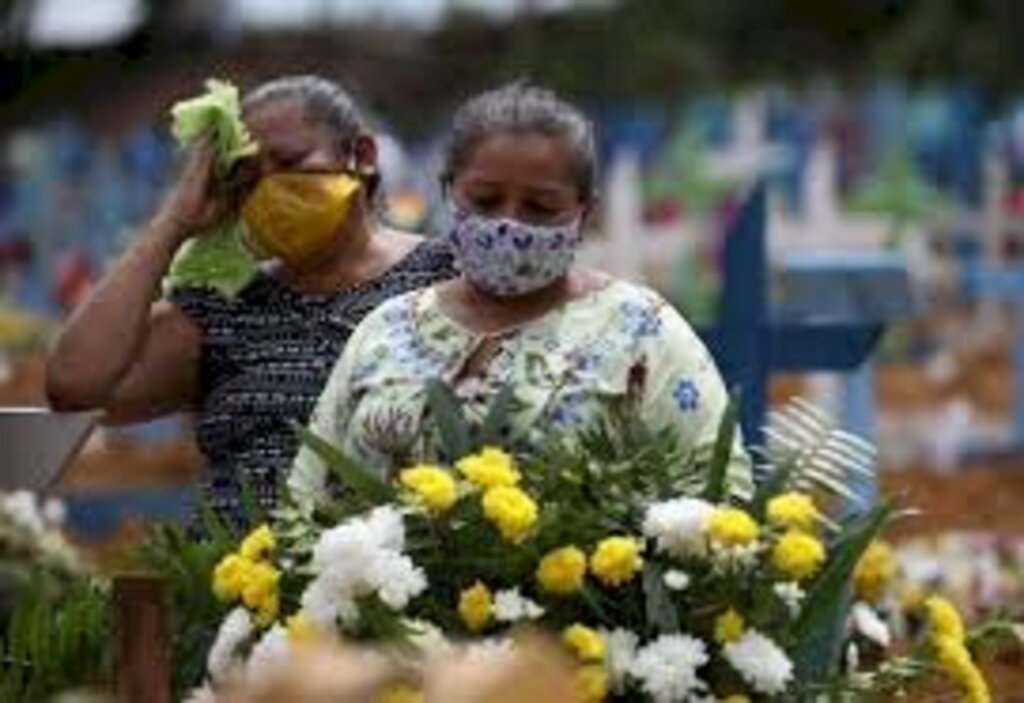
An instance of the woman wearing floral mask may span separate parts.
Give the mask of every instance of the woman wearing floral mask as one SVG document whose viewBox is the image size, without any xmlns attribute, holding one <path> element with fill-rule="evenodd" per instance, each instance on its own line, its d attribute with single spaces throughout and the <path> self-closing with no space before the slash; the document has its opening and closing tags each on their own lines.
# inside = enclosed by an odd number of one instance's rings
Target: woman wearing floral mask
<svg viewBox="0 0 1024 703">
<path fill-rule="evenodd" d="M 583 223 L 594 205 L 596 164 L 592 127 L 580 112 L 545 90 L 514 84 L 471 99 L 456 114 L 443 180 L 454 218 L 449 237 L 461 275 L 457 279 L 392 299 L 366 318 L 354 334 L 315 409 L 311 429 L 369 465 L 393 469 L 410 460 L 433 459 L 430 440 L 413 445 L 427 411 L 427 383 L 434 377 L 449 383 L 470 412 L 480 418 L 502 387 L 510 386 L 514 394 L 509 441 L 517 446 L 531 446 L 552 429 L 583 429 L 618 399 L 634 398 L 644 420 L 653 427 L 674 427 L 683 450 L 704 451 L 712 446 L 728 396 L 709 353 L 679 314 L 653 291 L 573 264 Z M 303 447 L 288 482 L 294 496 L 307 507 L 325 490 L 326 472 L 317 456 Z M 733 489 L 740 494 L 750 490 L 749 462 L 738 442 L 730 468 Z"/>
<path fill-rule="evenodd" d="M 242 101 L 243 121 L 259 146 L 257 157 L 239 167 L 232 195 L 224 194 L 211 177 L 212 149 L 198 149 L 152 219 L 88 300 L 69 321 L 50 360 L 46 379 L 51 403 L 58 409 L 103 408 L 110 422 L 136 421 L 184 409 L 196 409 L 198 442 L 209 462 L 206 486 L 211 505 L 229 517 L 239 516 L 240 478 L 244 478 L 265 508 L 275 504 L 279 475 L 294 455 L 298 445 L 289 421 L 305 422 L 352 330 L 366 314 L 387 298 L 452 276 L 448 246 L 382 228 L 374 220 L 371 203 L 378 184 L 376 145 L 350 98 L 335 83 L 313 76 L 276 79 L 256 89 Z M 250 246 L 270 262 L 233 300 L 206 288 L 185 288 L 152 305 L 173 256 L 183 243 L 232 210 L 238 208 Z"/>
</svg>

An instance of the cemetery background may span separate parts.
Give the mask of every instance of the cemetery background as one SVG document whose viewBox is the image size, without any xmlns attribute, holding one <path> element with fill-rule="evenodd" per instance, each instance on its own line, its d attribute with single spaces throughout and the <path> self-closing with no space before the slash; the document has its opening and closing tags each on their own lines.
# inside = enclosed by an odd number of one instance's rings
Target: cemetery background
<svg viewBox="0 0 1024 703">
<path fill-rule="evenodd" d="M 524 75 L 566 91 L 584 103 L 599 126 L 605 173 L 603 204 L 584 255 L 585 261 L 658 288 L 696 324 L 709 329 L 723 318 L 726 238 L 760 184 L 764 185 L 763 313 L 766 324 L 816 321 L 877 325 L 885 334 L 853 373 L 821 373 L 819 364 L 771 375 L 767 400 L 776 404 L 797 393 L 809 397 L 879 443 L 882 491 L 923 512 L 896 525 L 891 538 L 905 546 L 905 563 L 925 581 L 944 583 L 969 610 L 1022 599 L 1024 580 L 1024 270 L 1019 267 L 1024 218 L 1024 82 L 1015 72 L 1017 18 L 1009 3 L 923 2 L 838 3 L 828 12 L 811 3 L 663 2 L 505 3 L 503 12 L 485 11 L 488 3 L 424 3 L 408 16 L 400 2 L 373 13 L 331 9 L 333 3 L 294 3 L 308 16 L 284 25 L 261 24 L 243 2 L 103 3 L 124 27 L 86 46 L 47 35 L 36 13 L 68 11 L 74 2 L 1 2 L 4 49 L 0 134 L 0 405 L 42 404 L 41 355 L 60 320 L 109 264 L 158 197 L 178 159 L 167 133 L 166 108 L 210 75 L 228 76 L 244 86 L 280 72 L 317 71 L 358 88 L 389 138 L 385 166 L 389 197 L 385 216 L 395 225 L 437 231 L 438 194 L 433 177 L 445 116 L 459 99 L 498 80 Z M 203 461 L 188 438 L 187 417 L 98 433 L 60 483 L 78 537 L 100 551 L 124 543 L 139 529 L 130 512 L 171 515 Z M 1017 660 L 1007 667 L 1006 700 L 1024 690 Z M 756 302 L 758 289 L 734 278 L 732 294 Z"/>
</svg>

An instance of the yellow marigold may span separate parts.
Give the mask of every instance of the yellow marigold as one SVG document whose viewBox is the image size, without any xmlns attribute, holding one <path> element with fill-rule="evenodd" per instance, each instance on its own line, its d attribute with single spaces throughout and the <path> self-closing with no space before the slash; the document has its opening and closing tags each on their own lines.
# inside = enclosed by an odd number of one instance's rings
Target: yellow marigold
<svg viewBox="0 0 1024 703">
<path fill-rule="evenodd" d="M 771 557 L 772 565 L 789 579 L 798 580 L 804 580 L 813 576 L 818 572 L 825 561 L 825 549 L 820 540 L 808 534 L 794 530 L 790 530 L 781 537 L 772 548 Z"/>
<path fill-rule="evenodd" d="M 577 623 L 563 630 L 563 641 L 572 651 L 577 658 L 584 661 L 596 661 L 603 660 L 606 650 L 604 638 L 596 631 L 584 625 Z"/>
<path fill-rule="evenodd" d="M 305 643 L 314 639 L 316 634 L 316 629 L 312 622 L 304 612 L 300 611 L 288 617 L 285 624 L 286 630 L 289 640 L 293 643 Z"/>
<path fill-rule="evenodd" d="M 273 533 L 271 529 L 267 524 L 263 524 L 251 532 L 243 541 L 238 552 L 242 557 L 251 561 L 259 561 L 267 558 L 272 551 L 276 548 L 276 541 Z"/>
<path fill-rule="evenodd" d="M 220 561 L 215 568 L 212 581 L 212 590 L 216 597 L 223 601 L 231 601 L 237 599 L 241 594 L 246 581 L 246 577 L 252 562 L 236 554 L 229 554 Z"/>
<path fill-rule="evenodd" d="M 716 642 L 722 645 L 739 640 L 742 636 L 746 628 L 745 622 L 742 616 L 734 609 L 730 609 L 717 617 L 715 621 L 714 636 Z"/>
<path fill-rule="evenodd" d="M 516 543 L 521 541 L 536 522 L 538 515 L 538 507 L 531 497 L 518 488 L 510 486 L 498 486 L 487 490 L 484 494 L 482 502 L 484 515 L 496 526 L 506 540 Z"/>
<path fill-rule="evenodd" d="M 514 486 L 519 483 L 520 475 L 516 469 L 512 457 L 502 450 L 494 447 L 485 447 L 481 452 L 463 458 L 456 463 L 456 468 L 472 483 L 484 489 Z"/>
<path fill-rule="evenodd" d="M 894 578 L 896 566 L 895 558 L 890 547 L 884 541 L 874 541 L 864 552 L 856 565 L 854 573 L 854 580 L 855 592 L 858 599 L 871 603 L 876 602 L 882 597 Z"/>
<path fill-rule="evenodd" d="M 793 529 L 811 532 L 820 524 L 821 516 L 810 496 L 802 492 L 792 491 L 773 497 L 767 504 L 767 518 L 771 524 L 788 529 Z"/>
<path fill-rule="evenodd" d="M 278 594 L 273 592 L 260 599 L 255 609 L 256 613 L 255 621 L 258 626 L 265 628 L 270 626 L 277 618 L 280 604 Z"/>
<path fill-rule="evenodd" d="M 577 669 L 575 673 L 575 689 L 579 703 L 599 703 L 605 700 L 608 690 L 608 673 L 602 665 L 587 665 Z"/>
<path fill-rule="evenodd" d="M 754 542 L 758 538 L 759 530 L 757 522 L 746 512 L 737 508 L 723 507 L 715 510 L 708 519 L 705 527 L 705 531 L 711 540 L 721 546 L 729 547 L 746 546 Z"/>
<path fill-rule="evenodd" d="M 277 599 L 277 588 L 281 573 L 267 562 L 251 563 L 245 575 L 245 580 L 241 595 L 242 601 L 249 609 L 259 611 L 267 608 L 267 604 L 272 598 Z"/>
<path fill-rule="evenodd" d="M 566 595 L 574 593 L 582 587 L 586 571 L 586 556 L 581 550 L 574 546 L 570 545 L 551 551 L 541 559 L 536 572 L 536 577 L 541 589 L 547 592 L 559 595 Z"/>
<path fill-rule="evenodd" d="M 943 672 L 962 689 L 968 703 L 990 703 L 991 697 L 987 683 L 982 673 L 972 659 L 970 653 L 961 641 L 953 637 L 944 635 L 938 635 L 933 638 L 936 662 Z"/>
<path fill-rule="evenodd" d="M 602 583 L 612 586 L 618 586 L 632 579 L 641 568 L 643 564 L 638 543 L 635 539 L 621 536 L 613 536 L 601 541 L 590 558 L 590 570 Z"/>
<path fill-rule="evenodd" d="M 490 590 L 482 583 L 477 581 L 473 586 L 461 592 L 458 607 L 458 613 L 469 630 L 473 632 L 478 632 L 484 629 L 490 622 L 493 616 L 493 600 Z"/>
<path fill-rule="evenodd" d="M 451 508 L 455 503 L 458 497 L 455 479 L 446 471 L 436 466 L 420 465 L 403 471 L 399 475 L 400 483 L 412 492 L 416 498 L 428 509 L 435 512 L 443 512 Z"/>
<path fill-rule="evenodd" d="M 960 642 L 965 639 L 965 629 L 961 618 L 955 606 L 948 600 L 942 597 L 933 595 L 925 600 L 924 605 L 927 612 L 933 638 L 938 637 L 948 637 Z"/>
<path fill-rule="evenodd" d="M 422 703 L 425 699 L 423 693 L 409 684 L 403 683 L 390 685 L 381 695 L 378 700 L 379 703 Z"/>
</svg>

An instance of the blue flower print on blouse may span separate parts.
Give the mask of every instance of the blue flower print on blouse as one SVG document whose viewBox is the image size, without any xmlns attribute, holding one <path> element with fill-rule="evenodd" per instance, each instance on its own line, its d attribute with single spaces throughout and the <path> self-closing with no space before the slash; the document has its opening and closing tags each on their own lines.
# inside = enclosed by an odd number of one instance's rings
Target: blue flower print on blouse
<svg viewBox="0 0 1024 703">
<path fill-rule="evenodd" d="M 657 336 L 660 332 L 662 323 L 657 311 L 653 306 L 631 301 L 625 301 L 620 306 L 620 312 L 622 316 L 622 325 L 625 333 L 634 339 Z"/>
<path fill-rule="evenodd" d="M 700 390 L 694 381 L 689 378 L 682 378 L 677 383 L 673 391 L 673 395 L 677 405 L 682 412 L 692 412 L 698 409 L 700 401 Z"/>
</svg>

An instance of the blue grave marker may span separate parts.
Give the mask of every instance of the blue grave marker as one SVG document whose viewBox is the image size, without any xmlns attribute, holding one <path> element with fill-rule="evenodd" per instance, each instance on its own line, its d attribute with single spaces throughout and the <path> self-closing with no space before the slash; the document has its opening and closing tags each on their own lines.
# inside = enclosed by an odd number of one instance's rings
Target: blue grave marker
<svg viewBox="0 0 1024 703">
<path fill-rule="evenodd" d="M 884 328 L 883 316 L 872 313 L 856 300 L 845 314 L 814 315 L 814 295 L 794 296 L 801 300 L 798 310 L 791 309 L 780 315 L 770 309 L 767 273 L 765 184 L 759 183 L 753 189 L 726 235 L 723 297 L 717 326 L 700 332 L 729 385 L 742 391 L 741 422 L 748 444 L 763 444 L 763 431 L 768 403 L 768 384 L 772 371 L 806 372 L 815 371 L 852 372 L 862 366 L 880 339 Z M 879 279 L 872 266 L 861 272 L 849 272 L 850 280 L 856 280 L 869 289 Z M 824 285 L 833 285 L 848 292 L 849 288 L 838 280 L 810 286 L 812 292 Z"/>
</svg>

